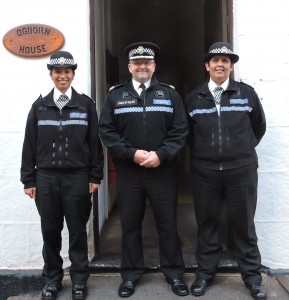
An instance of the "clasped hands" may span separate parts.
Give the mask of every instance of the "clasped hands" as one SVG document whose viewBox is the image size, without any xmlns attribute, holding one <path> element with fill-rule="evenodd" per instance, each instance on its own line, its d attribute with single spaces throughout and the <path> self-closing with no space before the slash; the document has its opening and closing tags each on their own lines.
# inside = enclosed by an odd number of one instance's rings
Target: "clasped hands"
<svg viewBox="0 0 289 300">
<path fill-rule="evenodd" d="M 160 161 L 155 151 L 151 151 L 149 152 L 145 150 L 137 150 L 135 153 L 134 158 L 134 162 L 140 165 L 141 166 L 148 168 L 155 168 L 159 166 L 160 165 Z"/>
</svg>

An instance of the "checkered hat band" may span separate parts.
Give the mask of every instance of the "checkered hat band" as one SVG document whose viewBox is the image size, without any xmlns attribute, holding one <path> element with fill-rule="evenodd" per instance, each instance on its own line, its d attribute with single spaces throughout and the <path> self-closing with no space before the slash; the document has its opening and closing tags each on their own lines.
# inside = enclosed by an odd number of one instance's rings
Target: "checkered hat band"
<svg viewBox="0 0 289 300">
<path fill-rule="evenodd" d="M 220 48 L 213 49 L 208 53 L 219 54 L 234 54 L 232 50 L 231 50 L 226 47 L 224 47 Z"/>
<path fill-rule="evenodd" d="M 155 56 L 155 52 L 152 49 L 148 48 L 140 48 L 142 49 L 136 48 L 138 49 L 134 49 L 129 52 L 129 58 L 132 58 L 134 56 L 146 56 L 144 57 L 150 56 L 154 57 Z"/>
<path fill-rule="evenodd" d="M 51 59 L 50 61 L 50 65 L 74 65 L 74 59 L 65 58 L 62 57 L 60 58 Z"/>
<path fill-rule="evenodd" d="M 138 56 L 130 57 L 131 60 L 138 59 L 154 59 L 154 56 L 147 56 L 141 55 L 143 56 Z"/>
</svg>

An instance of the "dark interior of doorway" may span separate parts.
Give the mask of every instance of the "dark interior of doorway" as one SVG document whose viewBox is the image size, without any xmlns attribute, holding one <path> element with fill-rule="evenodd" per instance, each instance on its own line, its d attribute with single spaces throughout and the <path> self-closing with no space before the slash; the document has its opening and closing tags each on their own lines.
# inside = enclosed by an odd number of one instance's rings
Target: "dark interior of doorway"
<svg viewBox="0 0 289 300">
<path fill-rule="evenodd" d="M 206 75 L 202 58 L 205 51 L 211 43 L 220 40 L 225 40 L 222 22 L 224 11 L 224 5 L 229 1 L 219 0 L 184 0 L 180 1 L 168 0 L 147 0 L 143 6 L 136 5 L 136 0 L 119 1 L 115 0 L 110 0 L 106 8 L 106 55 L 107 83 L 108 87 L 122 82 L 128 78 L 127 59 L 123 53 L 123 49 L 130 43 L 141 41 L 150 41 L 159 45 L 161 50 L 155 74 L 160 82 L 164 82 L 173 85 L 184 99 L 191 89 L 204 81 Z M 186 266 L 188 268 L 196 266 L 194 255 L 196 244 L 196 234 L 197 228 L 195 220 L 193 202 L 190 187 L 189 152 L 186 146 L 179 156 L 178 180 L 179 184 L 178 217 L 178 226 L 180 238 L 182 244 Z M 98 253 L 91 263 L 97 266 L 104 265 L 118 268 L 119 264 L 121 244 L 121 231 L 117 203 L 112 209 L 102 229 L 99 239 Z M 144 252 L 148 268 L 153 269 L 158 265 L 158 238 L 152 213 L 148 202 L 143 227 L 143 238 Z M 225 226 L 224 231 L 224 242 L 225 248 L 227 231 Z"/>
</svg>

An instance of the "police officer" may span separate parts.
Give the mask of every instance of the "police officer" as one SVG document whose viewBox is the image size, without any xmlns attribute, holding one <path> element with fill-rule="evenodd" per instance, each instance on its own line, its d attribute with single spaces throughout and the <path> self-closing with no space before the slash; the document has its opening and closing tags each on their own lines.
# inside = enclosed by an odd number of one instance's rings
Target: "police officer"
<svg viewBox="0 0 289 300">
<path fill-rule="evenodd" d="M 110 90 L 101 113 L 99 124 L 100 135 L 104 143 L 111 151 L 117 174 L 116 186 L 122 229 L 122 246 L 121 275 L 123 280 L 118 291 L 119 297 L 129 297 L 134 293 L 136 284 L 144 270 L 144 265 L 142 241 L 142 223 L 145 211 L 146 201 L 148 197 L 154 215 L 159 236 L 160 258 L 160 267 L 175 294 L 183 296 L 188 294 L 188 289 L 182 278 L 184 271 L 184 266 L 181 248 L 177 230 L 176 216 L 177 204 L 176 161 L 177 155 L 185 143 L 188 132 L 186 116 L 181 97 L 173 88 L 165 84 L 159 83 L 154 74 L 156 66 L 155 60 L 159 53 L 159 46 L 145 41 L 126 46 L 125 53 L 129 58 L 128 68 L 133 77 Z"/>
<path fill-rule="evenodd" d="M 44 97 L 40 96 L 33 104 L 28 116 L 22 153 L 21 180 L 24 185 L 24 193 L 35 199 L 36 205 L 41 218 L 41 226 L 43 238 L 43 253 L 44 265 L 42 274 L 45 280 L 46 284 L 42 292 L 42 299 L 57 299 L 57 292 L 62 289 L 63 269 L 63 261 L 60 255 L 62 245 L 61 234 L 65 217 L 69 233 L 69 257 L 71 262 L 70 275 L 72 282 L 72 299 L 85 299 L 87 294 L 87 281 L 89 276 L 87 236 L 86 225 L 90 215 L 91 207 L 91 194 L 99 188 L 103 174 L 103 155 L 101 143 L 98 134 L 98 121 L 95 103 L 86 95 L 77 93 L 75 89 L 71 87 L 77 65 L 74 61 L 73 57 L 68 51 L 60 51 L 53 53 L 47 66 L 50 72 L 50 76 L 55 86 L 49 94 Z"/>
<path fill-rule="evenodd" d="M 244 283 L 254 299 L 266 299 L 266 291 L 261 284 L 262 280 L 260 272 L 261 258 L 257 243 L 254 220 L 257 198 L 257 175 L 258 161 L 255 149 L 265 133 L 266 125 L 263 109 L 257 94 L 251 86 L 230 79 L 230 74 L 233 70 L 234 64 L 239 60 L 239 56 L 234 53 L 230 43 L 217 42 L 211 45 L 208 52 L 204 58 L 206 69 L 210 77 L 205 83 L 191 92 L 186 101 L 186 107 L 189 118 L 190 133 L 188 139 L 191 152 L 192 184 L 196 218 L 198 226 L 198 243 L 196 253 L 198 267 L 196 280 L 191 287 L 192 295 L 199 296 L 204 294 L 208 285 L 213 281 L 222 249 L 219 236 L 219 225 L 221 208 L 224 200 L 226 201 L 231 222 L 234 246 L 234 250 Z"/>
</svg>

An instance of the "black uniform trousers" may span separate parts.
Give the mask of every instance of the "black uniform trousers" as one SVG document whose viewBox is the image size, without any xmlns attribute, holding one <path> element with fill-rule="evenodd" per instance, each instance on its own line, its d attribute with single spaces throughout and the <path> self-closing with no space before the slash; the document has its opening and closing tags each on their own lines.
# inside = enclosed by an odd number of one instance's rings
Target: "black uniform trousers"
<svg viewBox="0 0 289 300">
<path fill-rule="evenodd" d="M 204 169 L 194 166 L 192 169 L 192 178 L 193 194 L 198 231 L 197 235 L 198 243 L 196 253 L 196 259 L 198 264 L 197 277 L 210 281 L 214 278 L 222 250 L 219 233 L 220 217 L 223 201 L 226 201 L 229 216 L 232 229 L 234 251 L 241 274 L 242 278 L 245 283 L 260 283 L 262 279 L 259 270 L 261 266 L 261 258 L 257 243 L 257 238 L 255 230 L 254 218 L 257 200 L 257 186 L 258 178 L 256 165 L 250 165 L 241 168 L 221 171 Z"/>
<path fill-rule="evenodd" d="M 61 282 L 63 275 L 63 261 L 60 253 L 62 245 L 62 239 L 61 234 L 63 227 L 65 218 L 69 234 L 69 258 L 71 262 L 70 275 L 72 282 L 86 282 L 89 276 L 88 259 L 87 233 L 86 226 L 89 218 L 92 205 L 89 190 L 89 176 L 88 169 L 60 170 L 48 170 L 38 169 L 36 179 L 36 205 L 41 218 L 41 225 L 43 240 L 43 256 L 44 262 L 43 273 L 46 283 Z"/>
<path fill-rule="evenodd" d="M 142 167 L 133 168 L 120 166 L 116 166 L 117 174 L 117 196 L 119 205 L 122 230 L 122 248 L 121 273 L 123 280 L 128 280 L 136 283 L 144 271 L 144 263 L 142 237 L 142 222 L 145 214 L 146 200 L 148 197 L 154 216 L 159 238 L 160 264 L 160 268 L 168 281 L 177 278 L 182 278 L 184 271 L 184 265 L 181 247 L 179 237 L 177 231 L 177 222 L 176 218 L 177 206 L 177 188 L 175 168 L 171 167 L 146 168 Z"/>
</svg>

